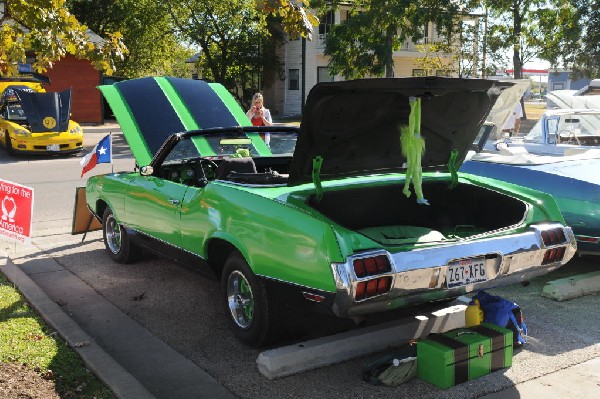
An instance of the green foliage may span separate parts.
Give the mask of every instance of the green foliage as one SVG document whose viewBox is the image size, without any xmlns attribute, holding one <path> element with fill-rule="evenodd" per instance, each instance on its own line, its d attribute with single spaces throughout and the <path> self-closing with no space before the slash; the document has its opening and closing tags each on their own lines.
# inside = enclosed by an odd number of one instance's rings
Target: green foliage
<svg viewBox="0 0 600 399">
<path fill-rule="evenodd" d="M 416 58 L 414 63 L 416 67 L 424 70 L 426 76 L 443 73 L 442 74 L 450 76 L 454 72 L 456 72 L 455 67 L 458 62 L 458 53 L 452 46 L 447 43 L 428 43 L 415 46 L 421 55 L 422 56 Z"/>
<path fill-rule="evenodd" d="M 435 24 L 439 32 L 450 35 L 454 27 L 453 21 L 458 12 L 458 6 L 455 1 L 447 0 L 440 1 L 426 0 L 418 2 L 407 0 L 366 0 L 353 3 L 349 19 L 332 27 L 325 40 L 325 54 L 331 57 L 329 67 L 332 73 L 341 75 L 347 79 L 358 78 L 366 76 L 392 76 L 393 66 L 393 51 L 399 50 L 405 40 L 409 38 L 416 42 L 424 36 L 421 27 L 431 21 Z M 331 6 L 327 3 L 322 6 L 321 11 L 325 11 Z M 335 7 L 340 3 L 335 1 L 330 4 Z"/>
<path fill-rule="evenodd" d="M 577 9 L 577 15 L 576 20 L 580 23 L 582 34 L 578 45 L 566 48 L 573 51 L 573 60 L 570 65 L 574 72 L 575 77 L 579 77 L 583 76 L 591 78 L 600 78 L 600 0 L 580 0 L 575 2 Z"/>
<path fill-rule="evenodd" d="M 491 27 L 488 42 L 491 51 L 496 54 L 496 61 L 501 61 L 499 56 L 504 50 L 512 49 L 512 62 L 515 73 L 515 78 L 520 78 L 523 65 L 534 58 L 538 58 L 550 61 L 555 68 L 559 63 L 565 64 L 573 60 L 573 56 L 570 49 L 574 49 L 582 33 L 577 13 L 570 0 L 501 0 L 487 3 L 490 8 L 491 21 L 495 21 Z"/>
<path fill-rule="evenodd" d="M 98 1 L 78 0 L 69 0 L 69 7 L 78 19 L 97 32 L 114 31 L 120 31 L 123 36 L 123 40 L 129 51 L 123 58 L 116 63 L 116 74 L 130 78 L 155 75 L 164 75 L 184 77 L 189 77 L 189 72 L 184 62 L 193 54 L 193 50 L 188 48 L 181 44 L 174 31 L 172 22 L 167 8 L 160 2 L 153 0 L 102 0 Z"/>
<path fill-rule="evenodd" d="M 209 3 L 204 0 L 185 0 L 175 5 L 168 5 L 178 33 L 185 41 L 201 49 L 200 57 L 197 66 L 199 75 L 203 78 L 221 83 L 230 90 L 241 101 L 251 90 L 259 88 L 263 70 L 275 70 L 280 65 L 275 53 L 276 48 L 281 42 L 282 36 L 261 6 L 257 8 L 255 0 L 221 0 Z"/>
<path fill-rule="evenodd" d="M 79 58 L 90 60 L 95 67 L 109 75 L 115 70 L 115 60 L 123 57 L 126 53 L 126 48 L 122 42 L 122 35 L 118 32 L 103 32 L 104 41 L 100 43 L 93 41 L 86 29 L 68 10 L 65 5 L 65 0 L 55 0 L 51 1 L 43 0 L 2 0 L 0 4 L 0 20 L 2 24 L 0 31 L 0 74 L 12 75 L 18 72 L 18 64 L 26 62 L 26 51 L 35 51 L 36 58 L 32 66 L 37 72 L 44 72 L 56 62 L 67 54 L 72 54 Z"/>
<path fill-rule="evenodd" d="M 37 314 L 32 310 L 21 296 L 7 281 L 0 272 L 0 362 L 25 364 L 29 368 L 48 378 L 54 380 L 61 397 L 94 398 L 114 398 L 112 392 L 100 383 L 98 379 L 86 369 L 78 355 L 67 346 L 50 328 L 45 325 Z"/>
<path fill-rule="evenodd" d="M 488 42 L 492 51 L 497 55 L 507 49 L 513 49 L 513 64 L 516 74 L 520 72 L 523 64 L 535 57 L 549 61 L 554 68 L 561 67 L 574 70 L 576 75 L 593 77 L 600 75 L 600 31 L 596 28 L 600 27 L 600 0 L 501 0 L 488 2 L 492 18 L 496 22 L 491 28 Z"/>
<path fill-rule="evenodd" d="M 317 26 L 319 22 L 318 18 L 307 9 L 309 5 L 309 0 L 292 1 L 288 0 L 257 0 L 258 9 L 271 14 L 280 18 L 280 22 L 283 29 L 291 39 L 295 39 L 299 37 L 312 38 L 312 34 L 313 26 Z"/>
<path fill-rule="evenodd" d="M 417 45 L 417 50 L 423 55 L 415 59 L 415 66 L 425 71 L 427 75 L 436 74 L 446 76 L 451 76 L 455 74 L 461 77 L 473 77 L 478 75 L 478 50 L 476 47 L 481 40 L 479 26 L 471 20 L 465 21 L 459 18 L 455 20 L 454 35 L 450 36 L 448 41 L 429 43 Z"/>
</svg>

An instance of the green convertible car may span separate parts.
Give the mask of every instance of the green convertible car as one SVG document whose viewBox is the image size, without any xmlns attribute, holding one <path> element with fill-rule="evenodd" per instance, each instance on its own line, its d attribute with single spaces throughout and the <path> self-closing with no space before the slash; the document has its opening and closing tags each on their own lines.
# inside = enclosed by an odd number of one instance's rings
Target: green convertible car
<svg viewBox="0 0 600 399">
<path fill-rule="evenodd" d="M 107 252 L 115 262 L 133 262 L 144 248 L 193 266 L 221 280 L 223 304 L 229 323 L 239 340 L 259 347 L 280 338 L 285 317 L 297 306 L 310 306 L 343 317 L 354 317 L 454 297 L 479 289 L 527 281 L 557 268 L 569 261 L 576 251 L 575 239 L 551 196 L 523 187 L 457 172 L 490 108 L 507 84 L 483 80 L 432 77 L 424 78 L 374 79 L 316 84 L 308 96 L 300 128 L 281 126 L 253 127 L 231 95 L 219 84 L 176 78 L 142 78 L 100 87 L 118 120 L 137 162 L 136 170 L 89 177 L 86 188 L 87 206 L 101 223 Z M 401 136 L 413 139 L 413 148 Z"/>
</svg>

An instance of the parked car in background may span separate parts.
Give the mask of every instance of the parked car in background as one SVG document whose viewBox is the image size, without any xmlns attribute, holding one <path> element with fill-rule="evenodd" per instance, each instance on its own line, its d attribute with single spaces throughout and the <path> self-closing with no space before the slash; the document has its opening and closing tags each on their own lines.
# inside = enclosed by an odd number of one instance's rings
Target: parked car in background
<svg viewBox="0 0 600 399">
<path fill-rule="evenodd" d="M 525 147 L 507 147 L 504 142 L 496 143 L 500 150 L 486 151 L 482 144 L 488 142 L 487 138 L 493 129 L 490 124 L 481 128 L 480 135 L 473 146 L 474 150 L 467 157 L 459 170 L 462 172 L 495 179 L 535 189 L 552 195 L 562 212 L 566 222 L 573 230 L 577 241 L 578 255 L 600 255 L 600 147 L 583 151 L 579 145 L 577 149 L 571 148 L 573 155 L 562 156 L 530 154 Z"/>
<path fill-rule="evenodd" d="M 567 227 L 554 199 L 547 193 L 457 171 L 495 100 L 507 84 L 487 80 L 430 77 L 424 78 L 381 79 L 320 83 L 309 92 L 301 127 L 253 127 L 230 93 L 218 84 L 175 78 L 144 78 L 120 82 L 100 88 L 113 110 L 138 164 L 136 170 L 89 177 L 86 187 L 87 206 L 101 223 L 107 254 L 118 263 L 135 261 L 143 248 L 194 266 L 221 281 L 221 299 L 229 325 L 240 340 L 257 347 L 275 341 L 280 336 L 286 318 L 305 306 L 346 318 L 383 312 L 420 303 L 451 298 L 479 289 L 523 282 L 561 267 L 573 257 L 577 247 L 571 228 Z M 400 145 L 400 129 L 409 123 L 411 97 L 422 99 L 420 132 L 427 142 L 422 159 L 422 190 L 428 205 L 404 194 L 408 161 Z M 260 134 L 271 133 L 269 146 Z"/>
<path fill-rule="evenodd" d="M 498 151 L 502 148 L 513 152 L 525 150 L 529 154 L 562 156 L 584 151 L 595 148 L 600 149 L 600 109 L 558 109 L 546 111 L 530 131 L 524 137 L 506 137 L 498 141 L 486 141 L 485 149 L 489 151 Z"/>
<path fill-rule="evenodd" d="M 593 79 L 590 83 L 579 90 L 557 90 L 550 92 L 547 96 L 547 109 L 571 109 L 575 108 L 579 109 L 584 108 L 600 108 L 600 79 Z"/>
<path fill-rule="evenodd" d="M 0 142 L 10 154 L 23 153 L 36 154 L 68 154 L 80 151 L 83 146 L 83 131 L 77 122 L 70 120 L 71 102 L 71 91 L 67 90 L 59 93 L 46 92 L 42 84 L 49 82 L 38 74 L 25 77 L 5 78 L 0 79 Z"/>
</svg>

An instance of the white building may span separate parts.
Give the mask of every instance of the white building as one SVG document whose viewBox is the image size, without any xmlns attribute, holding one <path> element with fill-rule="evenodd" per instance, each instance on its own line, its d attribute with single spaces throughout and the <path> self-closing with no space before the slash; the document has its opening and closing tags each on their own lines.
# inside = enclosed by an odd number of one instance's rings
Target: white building
<svg viewBox="0 0 600 399">
<path fill-rule="evenodd" d="M 263 91 L 266 99 L 266 105 L 275 116 L 289 116 L 301 114 L 303 104 L 310 90 L 316 83 L 324 81 L 336 81 L 345 80 L 340 76 L 330 76 L 328 69 L 328 57 L 324 56 L 325 38 L 332 25 L 341 23 L 348 18 L 349 6 L 343 6 L 335 11 L 331 11 L 325 16 L 321 18 L 321 23 L 313 34 L 313 40 L 305 40 L 301 39 L 289 40 L 279 50 L 279 56 L 284 64 L 285 72 L 285 79 L 281 80 L 278 76 L 271 79 L 266 78 Z M 415 67 L 415 58 L 424 56 L 416 48 L 415 42 L 406 41 L 400 50 L 394 52 L 394 76 L 397 77 L 426 75 L 424 71 Z M 429 23 L 424 29 L 424 43 L 438 40 L 433 24 Z"/>
</svg>

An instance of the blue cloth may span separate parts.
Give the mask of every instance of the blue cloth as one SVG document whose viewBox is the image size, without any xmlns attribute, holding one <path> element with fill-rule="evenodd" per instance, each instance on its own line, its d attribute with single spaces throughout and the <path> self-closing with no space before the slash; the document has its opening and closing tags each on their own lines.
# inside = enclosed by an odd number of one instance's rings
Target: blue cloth
<svg viewBox="0 0 600 399">
<path fill-rule="evenodd" d="M 481 308 L 484 313 L 484 322 L 492 323 L 505 328 L 511 328 L 514 335 L 514 342 L 520 344 L 526 343 L 526 338 L 528 331 L 525 323 L 521 316 L 518 321 L 514 314 L 516 310 L 520 314 L 521 311 L 519 306 L 515 303 L 500 297 L 488 294 L 484 291 L 480 291 L 472 298 L 479 300 Z M 514 327 L 513 329 L 511 326 L 511 322 Z"/>
</svg>

